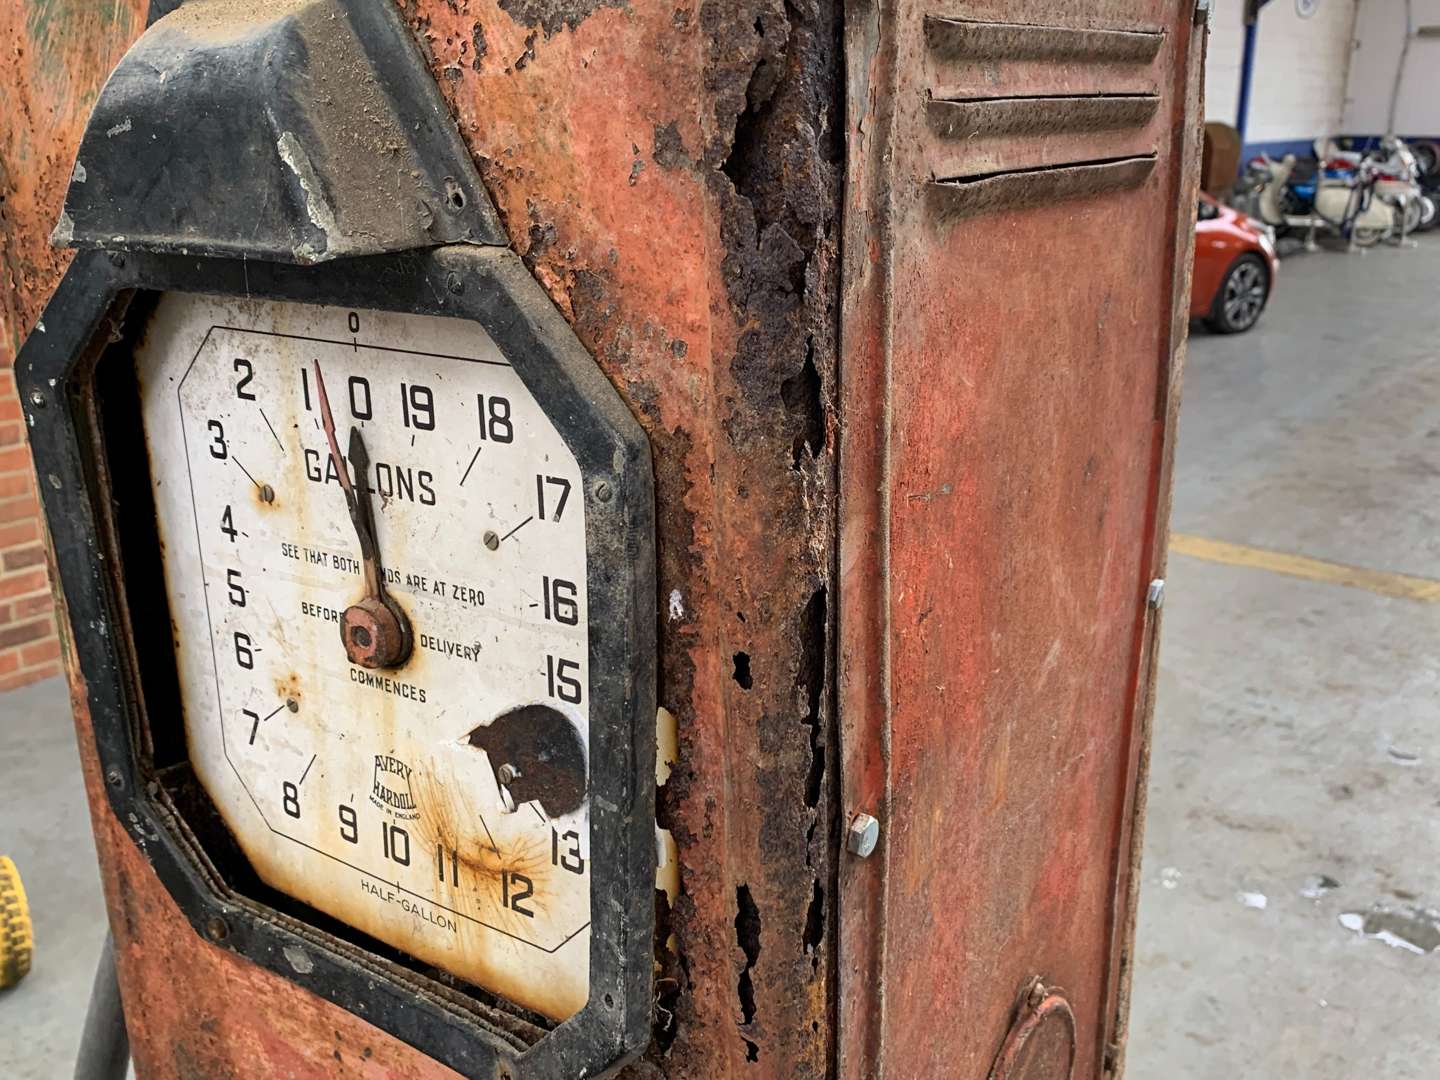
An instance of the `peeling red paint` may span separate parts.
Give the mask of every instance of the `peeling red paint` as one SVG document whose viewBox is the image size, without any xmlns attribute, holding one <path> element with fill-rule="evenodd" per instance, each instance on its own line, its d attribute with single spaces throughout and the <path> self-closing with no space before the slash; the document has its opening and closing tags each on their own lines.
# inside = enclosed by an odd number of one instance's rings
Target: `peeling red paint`
<svg viewBox="0 0 1440 1080">
<path fill-rule="evenodd" d="M 1191 46 L 1191 7 L 1161 0 L 1074 5 L 989 1 L 966 6 L 966 29 L 994 19 L 1028 51 L 978 61 L 974 86 L 924 38 L 924 5 L 900 2 L 848 28 L 852 147 L 846 244 L 877 256 L 846 265 L 845 432 L 841 526 L 841 715 L 847 804 L 882 817 L 884 867 L 846 866 L 841 875 L 841 1075 L 984 1076 L 1006 1035 L 1015 989 L 1037 976 L 1064 986 L 1075 1018 L 1077 1080 L 1107 1075 L 1124 1025 L 1117 993 L 1132 925 L 1127 917 L 1136 757 L 1143 747 L 1149 709 L 1139 689 L 1154 621 L 1145 605 L 1146 585 L 1163 564 L 1163 519 L 1175 382 L 1184 337 L 1173 316 L 1185 299 L 1196 108 L 1200 50 Z M 1067 199 L 981 206 L 967 218 L 941 217 L 927 195 L 938 179 L 1087 161 L 1114 147 L 1155 161 L 1126 175 L 1126 187 L 1078 189 Z M 1025 129 L 972 138 L 927 119 L 927 90 L 940 97 L 1105 93 L 1156 93 L 1155 111 L 1137 110 L 1124 130 L 1084 139 L 1067 126 L 1086 110 L 1033 103 Z M 1088 29 L 1128 31 L 1111 58 L 1073 51 Z M 942 1040 L 934 1037 L 935 1015 L 964 1017 Z M 1134 49 L 1136 30 L 1156 49 Z"/>
</svg>

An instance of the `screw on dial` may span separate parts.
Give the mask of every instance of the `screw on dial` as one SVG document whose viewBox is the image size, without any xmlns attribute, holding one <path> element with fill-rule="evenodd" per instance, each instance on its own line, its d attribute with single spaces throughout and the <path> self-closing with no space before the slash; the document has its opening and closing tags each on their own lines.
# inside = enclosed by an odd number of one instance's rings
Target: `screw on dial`
<svg viewBox="0 0 1440 1080">
<path fill-rule="evenodd" d="M 341 638 L 348 658 L 352 663 L 369 668 L 395 668 L 403 664 L 410 655 L 413 637 L 409 620 L 404 611 L 384 590 L 383 569 L 376 537 L 370 491 L 365 481 L 369 471 L 370 460 L 361 432 L 353 425 L 350 430 L 348 457 L 361 481 L 358 489 L 352 481 L 346 461 L 340 454 L 333 417 L 318 359 L 313 364 L 323 425 L 332 461 L 345 495 L 350 518 L 356 532 L 362 559 L 365 595 L 343 612 L 340 622 Z"/>
</svg>

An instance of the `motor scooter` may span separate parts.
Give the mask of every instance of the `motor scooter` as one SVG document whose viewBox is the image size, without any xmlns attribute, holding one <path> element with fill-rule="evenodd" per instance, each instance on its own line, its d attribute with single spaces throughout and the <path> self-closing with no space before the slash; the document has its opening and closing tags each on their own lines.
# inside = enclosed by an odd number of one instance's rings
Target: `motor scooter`
<svg viewBox="0 0 1440 1080">
<path fill-rule="evenodd" d="M 1317 171 L 1311 205 L 1306 209 L 1289 182 L 1297 167 L 1295 155 L 1286 155 L 1279 160 L 1265 159 L 1265 177 L 1255 199 L 1259 219 L 1287 235 L 1304 234 L 1312 245 L 1315 232 L 1322 228 L 1347 237 L 1359 246 L 1368 247 L 1403 226 L 1395 204 L 1375 194 L 1379 168 L 1367 158 L 1345 171 L 1325 169 Z"/>
<path fill-rule="evenodd" d="M 1335 174 L 1352 172 L 1362 160 L 1370 159 L 1376 166 L 1375 196 L 1398 208 L 1402 215 L 1401 236 L 1434 226 L 1437 215 L 1437 205 L 1420 184 L 1421 169 L 1414 154 L 1405 141 L 1393 136 L 1385 136 L 1377 148 L 1363 152 L 1341 149 L 1330 139 L 1317 139 L 1315 145 L 1317 159 L 1326 163 L 1326 171 Z"/>
</svg>

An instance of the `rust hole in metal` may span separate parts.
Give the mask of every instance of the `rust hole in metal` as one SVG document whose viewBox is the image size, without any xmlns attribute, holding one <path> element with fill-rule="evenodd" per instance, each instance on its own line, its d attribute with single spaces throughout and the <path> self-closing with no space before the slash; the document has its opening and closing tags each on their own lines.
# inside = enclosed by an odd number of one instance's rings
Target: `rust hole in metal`
<svg viewBox="0 0 1440 1080">
<path fill-rule="evenodd" d="M 746 959 L 738 980 L 738 994 L 742 1017 L 741 1026 L 748 1026 L 753 1023 L 756 1011 L 755 995 L 751 972 L 758 959 L 760 952 L 761 917 L 748 885 L 739 885 L 737 889 L 737 913 L 734 921 L 737 943 Z M 759 1061 L 759 1048 L 757 1043 L 742 1035 L 747 1050 L 747 1061 Z"/>
<path fill-rule="evenodd" d="M 802 648 L 797 682 L 805 694 L 806 704 L 805 723 L 809 730 L 810 765 L 806 783 L 805 804 L 812 809 L 818 805 L 825 768 L 825 748 L 823 744 L 820 711 L 821 697 L 824 684 L 827 622 L 827 590 L 823 586 L 813 593 L 802 614 L 800 629 Z"/>
<path fill-rule="evenodd" d="M 586 764 L 583 744 L 574 726 L 563 713 L 546 705 L 526 705 L 506 712 L 489 724 L 476 727 L 467 736 L 468 745 L 485 751 L 496 773 L 497 783 L 507 787 L 517 804 L 533 801 L 539 802 L 546 815 L 552 818 L 574 811 L 583 804 L 586 793 Z"/>
<path fill-rule="evenodd" d="M 466 204 L 465 194 L 455 179 L 447 177 L 445 183 L 447 201 L 450 208 L 454 211 L 462 210 Z"/>
<path fill-rule="evenodd" d="M 738 194 L 753 201 L 754 158 L 762 152 L 762 130 L 770 109 L 773 94 L 781 73 L 762 56 L 752 69 L 746 91 L 746 108 L 737 119 L 729 153 L 720 169 L 733 183 Z M 755 25 L 757 37 L 765 37 L 762 18 L 756 18 Z"/>
<path fill-rule="evenodd" d="M 753 688 L 753 678 L 751 672 L 749 653 L 743 652 L 734 653 L 733 662 L 734 666 L 733 679 L 741 688 L 748 691 Z"/>
<path fill-rule="evenodd" d="M 813 970 L 818 970 L 821 957 L 819 947 L 824 936 L 825 922 L 825 893 L 818 880 L 813 883 L 812 899 L 807 910 L 806 921 L 802 939 L 802 944 L 806 955 L 810 957 Z"/>
<path fill-rule="evenodd" d="M 812 459 L 820 456 L 825 447 L 826 431 L 821 379 L 814 360 L 815 350 L 813 335 L 807 335 L 805 360 L 799 372 L 783 381 L 781 388 L 781 397 L 788 414 L 798 421 L 798 430 L 792 445 L 792 468 L 799 468 L 807 448 Z"/>
</svg>

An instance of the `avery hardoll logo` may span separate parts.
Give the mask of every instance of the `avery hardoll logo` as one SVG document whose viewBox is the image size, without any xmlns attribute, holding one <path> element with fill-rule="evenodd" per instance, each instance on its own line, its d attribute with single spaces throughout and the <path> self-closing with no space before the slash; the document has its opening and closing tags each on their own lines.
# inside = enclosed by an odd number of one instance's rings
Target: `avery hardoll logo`
<svg viewBox="0 0 1440 1080">
<path fill-rule="evenodd" d="M 371 799 L 373 803 L 403 818 L 417 817 L 414 798 L 410 786 L 412 770 L 408 764 L 393 756 L 377 754 L 374 758 L 374 764 Z"/>
</svg>

